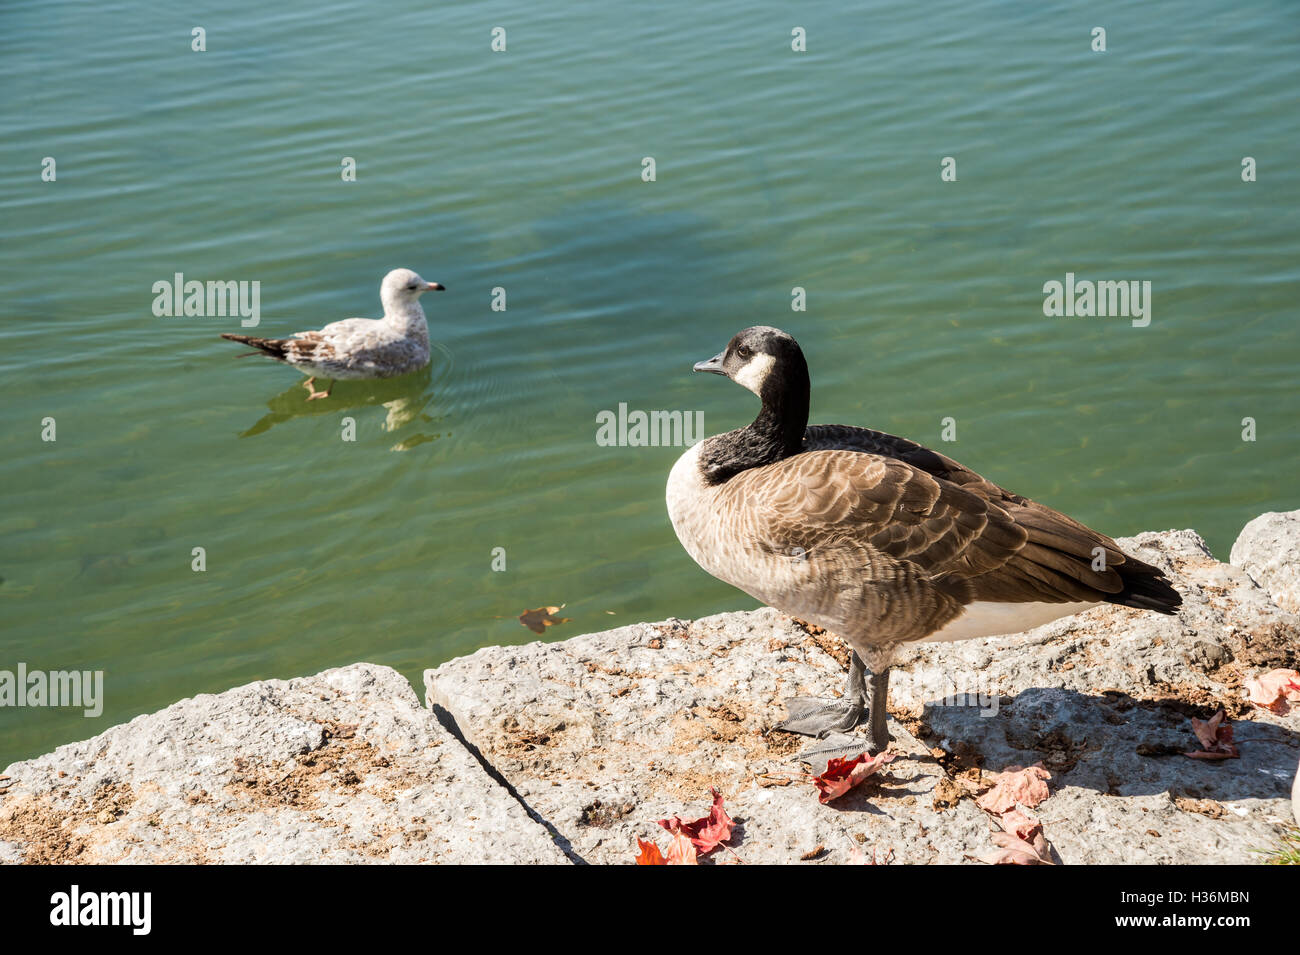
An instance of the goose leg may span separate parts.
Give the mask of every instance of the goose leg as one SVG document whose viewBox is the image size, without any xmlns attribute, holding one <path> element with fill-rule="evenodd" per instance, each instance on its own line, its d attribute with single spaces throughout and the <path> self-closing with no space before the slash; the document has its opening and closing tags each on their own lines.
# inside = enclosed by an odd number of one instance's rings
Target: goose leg
<svg viewBox="0 0 1300 955">
<path fill-rule="evenodd" d="M 867 748 L 870 754 L 875 755 L 887 749 L 892 739 L 887 729 L 887 706 L 889 675 L 890 671 L 889 667 L 883 667 L 880 672 L 872 674 L 869 683 L 870 694 L 868 703 L 870 716 L 867 737 Z"/>
<path fill-rule="evenodd" d="M 857 653 L 853 651 L 844 695 L 841 699 L 828 701 L 809 697 L 795 697 L 785 700 L 788 718 L 774 728 L 784 731 L 823 739 L 832 734 L 849 732 L 864 721 L 868 722 L 867 749 L 873 754 L 883 751 L 891 741 L 886 724 L 887 717 L 888 667 L 867 678 L 865 666 Z"/>
</svg>

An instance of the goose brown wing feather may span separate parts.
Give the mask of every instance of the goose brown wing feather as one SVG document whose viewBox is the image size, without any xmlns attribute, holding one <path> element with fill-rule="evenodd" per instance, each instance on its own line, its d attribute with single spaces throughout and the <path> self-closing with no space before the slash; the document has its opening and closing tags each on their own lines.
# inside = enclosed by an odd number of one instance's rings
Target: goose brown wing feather
<svg viewBox="0 0 1300 955">
<path fill-rule="evenodd" d="M 958 555 L 957 566 L 946 571 L 970 578 L 975 599 L 1009 601 L 1098 601 L 1127 593 L 1136 579 L 1154 582 L 1163 592 L 1166 583 L 1160 570 L 1124 553 L 1114 540 L 1049 507 L 1002 488 L 950 458 L 907 439 L 874 430 L 840 425 L 808 427 L 804 444 L 809 451 L 832 449 L 881 456 L 907 464 L 941 482 L 982 500 L 994 511 L 1005 515 L 1017 531 L 1006 537 L 1004 523 L 996 522 Z M 1008 555 L 1000 564 L 995 561 L 1000 554 Z"/>
<path fill-rule="evenodd" d="M 987 572 L 1005 564 L 1027 540 L 1003 510 L 953 484 L 937 478 L 902 461 L 860 451 L 826 450 L 802 453 L 734 476 L 722 492 L 748 514 L 751 524 L 782 545 L 797 546 L 826 558 L 826 551 L 838 549 L 852 560 L 853 547 L 865 543 L 871 552 L 894 563 L 909 562 L 933 580 L 948 575 L 964 577 Z"/>
</svg>

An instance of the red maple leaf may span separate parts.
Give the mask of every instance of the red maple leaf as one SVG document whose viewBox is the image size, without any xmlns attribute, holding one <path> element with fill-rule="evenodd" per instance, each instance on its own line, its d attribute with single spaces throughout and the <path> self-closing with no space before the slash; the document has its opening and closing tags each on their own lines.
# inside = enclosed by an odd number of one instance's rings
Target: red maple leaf
<svg viewBox="0 0 1300 955">
<path fill-rule="evenodd" d="M 659 820 L 658 824 L 670 832 L 687 836 L 700 853 L 708 854 L 730 838 L 735 822 L 728 816 L 723 807 L 723 798 L 717 788 L 712 788 L 711 792 L 714 798 L 710 813 L 706 816 L 691 822 L 686 822 L 677 816 Z"/>
<path fill-rule="evenodd" d="M 991 836 L 992 840 L 1000 849 L 980 857 L 980 861 L 994 865 L 1029 865 L 1044 864 L 1053 865 L 1049 845 L 1040 829 L 1033 834 L 1031 840 L 1022 839 L 1011 833 L 996 833 Z"/>
<path fill-rule="evenodd" d="M 1287 715 L 1292 707 L 1300 703 L 1300 673 L 1293 669 L 1274 669 L 1245 683 L 1250 702 L 1280 715 Z"/>
<path fill-rule="evenodd" d="M 673 835 L 666 860 L 668 865 L 697 865 L 697 851 L 691 840 L 682 832 L 678 832 Z"/>
<path fill-rule="evenodd" d="M 996 851 L 979 857 L 980 861 L 995 865 L 1035 865 L 1039 864 L 1054 865 L 1049 844 L 1044 836 L 1041 821 L 1031 810 L 1012 808 L 1004 812 L 992 814 L 994 819 L 1002 831 L 991 835 L 992 842 L 1000 848 Z"/>
<path fill-rule="evenodd" d="M 638 838 L 639 852 L 635 862 L 636 865 L 698 865 L 696 848 L 685 834 L 679 832 L 674 834 L 667 855 L 663 854 L 656 844 Z"/>
<path fill-rule="evenodd" d="M 667 865 L 667 862 L 656 844 L 642 840 L 638 837 L 639 852 L 636 859 L 636 865 Z"/>
<path fill-rule="evenodd" d="M 1045 781 L 1051 778 L 1041 762 L 1028 767 L 1012 766 L 991 777 L 992 788 L 975 801 L 979 807 L 995 815 L 1005 813 L 1013 809 L 1018 803 L 1031 808 L 1038 805 L 1050 795 Z"/>
<path fill-rule="evenodd" d="M 884 764 L 894 759 L 896 754 L 886 752 L 871 757 L 865 752 L 852 759 L 834 758 L 830 759 L 826 769 L 823 773 L 812 778 L 814 784 L 820 792 L 819 802 L 825 804 L 837 798 L 860 784 Z"/>
<path fill-rule="evenodd" d="M 1239 752 L 1233 741 L 1233 726 L 1227 721 L 1225 710 L 1221 707 L 1207 722 L 1192 718 L 1192 728 L 1203 748 L 1199 751 L 1186 752 L 1186 756 L 1199 759 L 1218 760 L 1239 757 Z"/>
</svg>

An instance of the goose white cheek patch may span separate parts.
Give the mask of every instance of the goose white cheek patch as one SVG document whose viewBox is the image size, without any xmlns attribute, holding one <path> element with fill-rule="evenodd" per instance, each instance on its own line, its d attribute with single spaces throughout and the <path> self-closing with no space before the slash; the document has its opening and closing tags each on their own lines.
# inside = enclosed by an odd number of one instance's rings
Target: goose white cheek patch
<svg viewBox="0 0 1300 955">
<path fill-rule="evenodd" d="M 753 357 L 733 378 L 736 382 L 757 395 L 761 392 L 762 384 L 770 373 L 774 363 L 774 356 L 766 354 L 760 354 Z"/>
</svg>

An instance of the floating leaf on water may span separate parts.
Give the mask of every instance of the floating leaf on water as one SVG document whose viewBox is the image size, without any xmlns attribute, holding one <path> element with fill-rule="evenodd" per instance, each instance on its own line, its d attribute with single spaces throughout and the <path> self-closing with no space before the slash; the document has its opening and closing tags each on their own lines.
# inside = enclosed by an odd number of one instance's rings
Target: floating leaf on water
<svg viewBox="0 0 1300 955">
<path fill-rule="evenodd" d="M 537 634 L 544 634 L 547 627 L 566 622 L 570 622 L 570 618 L 556 617 L 564 605 L 558 605 L 526 610 L 517 617 L 521 623 Z"/>
</svg>

